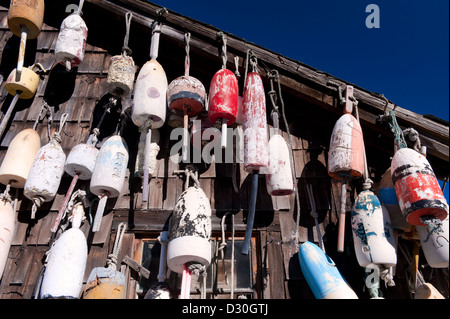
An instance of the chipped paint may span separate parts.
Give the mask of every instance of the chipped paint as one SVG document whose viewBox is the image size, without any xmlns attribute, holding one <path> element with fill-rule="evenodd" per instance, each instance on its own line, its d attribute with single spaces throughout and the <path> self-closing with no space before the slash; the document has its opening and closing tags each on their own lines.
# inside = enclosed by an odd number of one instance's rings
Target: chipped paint
<svg viewBox="0 0 450 319">
<path fill-rule="evenodd" d="M 198 115 L 204 107 L 205 102 L 206 98 L 206 92 L 205 88 L 201 82 L 197 79 L 191 76 L 184 75 L 177 78 L 170 83 L 167 90 L 167 98 L 169 109 L 176 109 L 184 112 L 185 108 L 189 117 Z"/>
<path fill-rule="evenodd" d="M 441 224 L 436 227 L 431 228 L 430 225 L 424 226 L 416 226 L 416 229 L 419 236 L 424 254 L 428 264 L 434 268 L 448 268 L 449 264 L 449 215 L 447 218 L 441 222 Z"/>
<path fill-rule="evenodd" d="M 354 247 L 358 262 L 361 267 L 366 267 L 370 264 L 381 264 L 387 266 L 395 266 L 397 259 L 392 227 L 387 209 L 383 206 L 373 192 L 369 190 L 365 190 L 359 194 L 352 209 L 351 218 L 351 223 L 354 242 Z"/>
<path fill-rule="evenodd" d="M 99 151 L 94 145 L 90 144 L 86 144 L 82 143 L 77 145 L 73 147 L 69 154 L 65 163 L 65 171 L 71 176 L 80 175 L 77 177 L 81 180 L 87 180 L 91 178 Z"/>
<path fill-rule="evenodd" d="M 233 72 L 227 69 L 221 69 L 215 73 L 210 83 L 209 96 L 208 113 L 211 123 L 215 124 L 218 119 L 227 118 L 227 126 L 234 124 L 237 115 L 238 99 L 238 84 L 237 79 Z"/>
<path fill-rule="evenodd" d="M 391 175 L 401 211 L 406 219 L 411 225 L 420 226 L 425 226 L 420 219 L 422 216 L 429 215 L 444 220 L 448 215 L 449 208 L 438 182 L 430 165 L 425 156 L 412 149 L 406 148 L 402 148 L 395 153 L 391 163 Z"/>
<path fill-rule="evenodd" d="M 269 158 L 268 165 L 268 172 L 266 175 L 266 187 L 269 194 L 276 196 L 282 196 L 291 194 L 294 190 L 294 184 L 292 172 L 289 155 L 289 150 L 286 142 L 282 136 L 277 134 L 271 137 L 268 146 L 268 154 Z"/>
<path fill-rule="evenodd" d="M 14 235 L 16 216 L 15 212 L 12 205 L 10 201 L 6 201 L 2 199 L 0 201 L 0 280 L 2 277 L 3 273 L 8 257 L 9 252 Z"/>
<path fill-rule="evenodd" d="M 134 60 L 129 56 L 121 55 L 117 55 L 110 58 L 110 64 L 108 72 L 107 81 L 106 87 L 108 92 L 114 95 L 121 96 L 128 96 L 133 89 L 135 74 L 135 65 Z"/>
</svg>

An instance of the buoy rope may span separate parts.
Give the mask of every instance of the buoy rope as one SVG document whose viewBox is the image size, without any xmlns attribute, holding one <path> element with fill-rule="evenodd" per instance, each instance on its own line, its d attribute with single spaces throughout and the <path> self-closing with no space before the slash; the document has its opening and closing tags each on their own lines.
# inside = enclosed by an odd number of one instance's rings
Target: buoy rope
<svg viewBox="0 0 450 319">
<path fill-rule="evenodd" d="M 83 201 L 86 196 L 86 191 L 79 189 L 73 193 L 67 205 L 63 215 L 61 218 L 62 219 L 65 217 L 68 212 L 72 212 L 75 205 L 75 202 L 78 197 L 81 200 L 79 201 Z M 67 219 L 71 220 L 73 219 L 73 215 L 72 215 Z"/>
<path fill-rule="evenodd" d="M 60 126 L 58 131 L 54 133 L 53 138 L 53 140 L 57 142 L 59 145 L 62 141 L 61 136 L 62 131 L 68 117 L 68 113 L 63 113 L 65 114 L 62 114 L 60 122 Z"/>
<path fill-rule="evenodd" d="M 115 272 L 117 269 L 117 262 L 121 247 L 124 233 L 125 233 L 126 227 L 126 222 L 122 222 L 118 225 L 115 242 L 112 253 L 108 255 L 107 263 L 108 267 L 109 268 L 114 270 Z"/>
<path fill-rule="evenodd" d="M 10 194 L 9 193 L 11 186 L 8 182 L 4 191 L 0 196 L 0 200 L 7 202 L 7 201 L 11 203 L 12 202 L 12 198 Z"/>
<path fill-rule="evenodd" d="M 190 58 L 189 54 L 190 50 L 190 46 L 189 44 L 191 35 L 188 31 L 184 36 L 185 44 L 185 53 L 186 51 L 185 60 L 185 76 L 189 76 L 190 66 Z"/>
<path fill-rule="evenodd" d="M 228 286 L 228 276 L 225 265 L 225 259 L 224 250 L 227 246 L 225 234 L 225 224 L 224 226 L 226 216 L 230 214 L 232 212 L 227 212 L 222 216 L 221 223 L 221 230 L 222 234 L 221 239 L 222 242 L 219 245 L 218 250 L 221 254 L 222 263 L 224 271 L 225 282 Z"/>
<path fill-rule="evenodd" d="M 415 129 L 411 128 L 408 128 L 402 131 L 403 135 L 404 136 L 408 136 L 409 139 L 413 142 L 414 142 L 413 149 L 420 153 L 421 153 L 421 143 L 420 139 L 419 134 Z"/>
<path fill-rule="evenodd" d="M 226 36 L 221 30 L 219 33 L 218 31 L 217 38 L 219 38 L 222 42 L 221 53 L 222 65 L 222 69 L 226 69 L 227 59 L 227 41 Z"/>
<path fill-rule="evenodd" d="M 122 52 L 123 56 L 131 55 L 132 54 L 132 50 L 130 49 L 128 45 L 129 39 L 130 29 L 132 17 L 133 16 L 132 12 L 128 12 L 125 14 L 126 30 L 126 31 L 124 39 L 124 43 L 122 48 Z"/>
<path fill-rule="evenodd" d="M 37 124 L 46 117 L 48 117 L 48 127 L 53 122 L 52 113 L 51 109 L 46 100 L 44 98 L 43 101 L 40 111 L 40 112 L 35 121 L 33 126 L 33 130 L 36 130 Z"/>
<path fill-rule="evenodd" d="M 388 114 L 389 121 L 388 123 L 394 135 L 396 144 L 397 144 L 399 148 L 407 148 L 407 144 L 404 137 L 403 132 L 399 126 L 396 119 L 394 110 L 390 110 Z"/>
<path fill-rule="evenodd" d="M 237 79 L 241 78 L 240 77 L 239 68 L 238 69 L 239 62 L 239 58 L 238 56 L 234 56 L 235 68 L 235 72 L 234 72 Z"/>
</svg>

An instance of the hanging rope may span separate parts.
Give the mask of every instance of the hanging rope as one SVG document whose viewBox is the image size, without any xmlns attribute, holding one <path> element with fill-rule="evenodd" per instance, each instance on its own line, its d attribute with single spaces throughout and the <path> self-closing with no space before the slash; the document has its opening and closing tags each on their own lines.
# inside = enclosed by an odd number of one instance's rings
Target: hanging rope
<svg viewBox="0 0 450 319">
<path fill-rule="evenodd" d="M 131 12 L 127 12 L 125 15 L 126 29 L 126 31 L 124 39 L 124 44 L 122 48 L 122 54 L 125 56 L 130 55 L 132 54 L 132 50 L 130 49 L 128 45 L 129 39 L 130 30 L 131 22 L 133 14 Z"/>
<path fill-rule="evenodd" d="M 113 269 L 115 272 L 117 269 L 117 262 L 121 247 L 122 243 L 123 236 L 127 227 L 125 222 L 123 222 L 118 225 L 116 237 L 115 242 L 113 249 L 113 251 L 108 257 L 107 262 L 108 268 Z"/>
<path fill-rule="evenodd" d="M 53 134 L 53 139 L 59 144 L 62 142 L 61 135 L 63 128 L 66 122 L 68 117 L 68 113 L 64 113 L 61 117 L 59 130 Z"/>
<path fill-rule="evenodd" d="M 11 186 L 10 184 L 7 184 L 5 189 L 4 191 L 0 196 L 0 200 L 5 201 L 3 202 L 7 202 L 7 201 L 11 203 L 12 202 L 12 198 L 10 194 L 9 193 Z"/>
<path fill-rule="evenodd" d="M 186 51 L 185 60 L 185 76 L 189 76 L 190 66 L 190 46 L 189 44 L 191 35 L 188 31 L 188 33 L 185 33 L 184 37 L 185 43 L 185 53 Z"/>
<path fill-rule="evenodd" d="M 40 112 L 34 123 L 33 128 L 33 130 L 36 130 L 37 124 L 41 121 L 46 117 L 48 117 L 48 127 L 53 121 L 52 116 L 52 112 L 50 107 L 44 98 Z"/>
<path fill-rule="evenodd" d="M 402 132 L 404 136 L 408 136 L 409 139 L 413 142 L 414 142 L 413 149 L 420 153 L 421 151 L 421 144 L 419 134 L 415 129 L 411 128 L 408 128 L 402 131 Z"/>
<path fill-rule="evenodd" d="M 225 34 L 221 31 L 219 32 L 218 32 L 217 36 L 222 42 L 221 54 L 222 62 L 222 69 L 226 69 L 227 59 L 227 40 Z"/>
<path fill-rule="evenodd" d="M 225 281 L 226 285 L 228 285 L 228 276 L 225 265 L 225 257 L 224 250 L 227 246 L 225 234 L 225 226 L 224 224 L 226 216 L 232 212 L 227 212 L 222 216 L 221 223 L 221 228 L 222 234 L 221 238 L 222 242 L 220 244 L 218 248 L 218 250 L 221 254 L 222 265 L 223 265 Z"/>
</svg>

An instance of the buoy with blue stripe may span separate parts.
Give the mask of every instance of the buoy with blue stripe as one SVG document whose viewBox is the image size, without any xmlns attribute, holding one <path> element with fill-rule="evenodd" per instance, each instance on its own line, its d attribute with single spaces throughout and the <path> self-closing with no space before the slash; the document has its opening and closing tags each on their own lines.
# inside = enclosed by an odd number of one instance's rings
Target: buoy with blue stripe
<svg viewBox="0 0 450 319">
<path fill-rule="evenodd" d="M 316 299 L 358 299 L 358 297 L 342 276 L 333 260 L 328 256 L 316 245 L 308 241 L 307 241 L 300 245 L 298 256 L 302 272 Z"/>
<path fill-rule="evenodd" d="M 395 266 L 397 262 L 397 258 L 393 231 L 387 209 L 381 204 L 377 196 L 368 188 L 359 193 L 357 198 L 352 208 L 351 221 L 355 253 L 360 267 L 366 267 L 371 264 L 383 265 L 386 268 Z"/>
<path fill-rule="evenodd" d="M 122 190 L 124 183 L 129 157 L 128 149 L 126 141 L 119 135 L 113 135 L 104 142 L 99 151 L 92 174 L 90 182 L 90 191 L 99 197 L 99 201 L 93 225 L 92 226 L 92 231 L 95 232 L 99 230 L 106 203 L 108 198 L 118 197 Z"/>
<path fill-rule="evenodd" d="M 151 136 L 152 130 L 162 127 L 166 119 L 167 103 L 167 93 L 168 83 L 165 71 L 157 60 L 159 44 L 160 29 L 161 25 L 156 22 L 152 31 L 152 36 L 150 52 L 150 60 L 143 65 L 137 77 L 134 89 L 133 105 L 132 110 L 131 117 L 134 124 L 139 127 L 140 134 L 145 136 L 145 148 L 143 170 L 144 168 L 142 185 L 143 189 L 142 196 L 142 201 L 147 202 L 148 198 L 149 169 Z"/>
<path fill-rule="evenodd" d="M 447 218 L 449 209 L 448 205 L 431 166 L 426 157 L 413 149 L 404 147 L 400 149 L 395 153 L 391 163 L 391 175 L 401 210 L 408 223 L 415 226 L 426 226 L 425 220 L 432 218 L 443 220 Z"/>
<path fill-rule="evenodd" d="M 74 205 L 72 212 L 72 227 L 64 232 L 56 241 L 51 248 L 40 289 L 40 299 L 54 298 L 63 299 L 78 299 L 81 293 L 88 254 L 88 250 L 86 238 L 84 234 L 79 228 L 84 217 L 84 209 L 82 203 L 78 203 Z"/>
<path fill-rule="evenodd" d="M 423 252 L 427 262 L 432 268 L 448 268 L 449 264 L 449 215 L 445 220 L 441 221 L 435 218 L 434 223 L 430 223 L 426 226 L 415 226 L 419 236 Z"/>
<path fill-rule="evenodd" d="M 77 10 L 76 10 L 62 21 L 59 34 L 55 46 L 55 60 L 65 66 L 67 71 L 70 71 L 71 69 L 80 65 L 84 58 L 86 42 L 88 33 L 87 25 L 81 17 L 84 0 L 80 0 Z"/>
</svg>

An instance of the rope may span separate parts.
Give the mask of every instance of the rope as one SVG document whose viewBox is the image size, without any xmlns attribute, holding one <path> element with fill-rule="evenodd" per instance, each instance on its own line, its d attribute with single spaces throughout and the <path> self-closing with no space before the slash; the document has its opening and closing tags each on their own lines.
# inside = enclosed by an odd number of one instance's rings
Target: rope
<svg viewBox="0 0 450 319">
<path fill-rule="evenodd" d="M 78 198 L 80 198 L 81 202 L 85 197 L 86 195 L 86 191 L 79 189 L 73 193 L 68 203 L 64 212 L 64 216 L 63 214 L 62 219 L 65 217 L 67 212 L 72 212 L 73 208 L 75 205 L 75 200 Z"/>
<path fill-rule="evenodd" d="M 186 264 L 188 272 L 197 276 L 202 276 L 201 298 L 202 299 L 206 299 L 206 279 L 207 275 L 206 266 L 203 265 L 199 263 L 191 262 L 189 262 Z M 188 285 L 186 288 L 187 295 L 190 289 Z"/>
<path fill-rule="evenodd" d="M 417 152 L 421 152 L 421 144 L 419 136 L 419 134 L 415 129 L 411 128 L 408 128 L 402 131 L 402 132 L 404 136 L 408 136 L 411 141 L 414 142 L 413 149 L 417 151 Z"/>
<path fill-rule="evenodd" d="M 222 217 L 221 221 L 222 241 L 219 246 L 218 249 L 218 250 L 221 254 L 222 263 L 224 271 L 225 281 L 228 286 L 228 275 L 226 270 L 225 263 L 224 249 L 225 249 L 227 245 L 225 235 L 225 226 L 224 224 L 226 216 L 232 212 L 226 212 Z"/>
<path fill-rule="evenodd" d="M 394 110 L 390 110 L 388 114 L 389 119 L 388 123 L 394 135 L 396 144 L 397 144 L 399 148 L 407 148 L 407 144 L 404 137 L 403 132 L 399 126 L 396 119 Z"/>
<path fill-rule="evenodd" d="M 37 130 L 36 129 L 38 122 L 44 119 L 44 117 L 48 117 L 48 123 L 52 123 L 53 122 L 51 109 L 47 102 L 44 99 L 43 101 L 40 112 L 34 123 L 33 128 L 33 130 Z M 45 114 L 44 112 L 45 110 Z"/>
<path fill-rule="evenodd" d="M 239 57 L 237 56 L 234 57 L 235 67 L 235 75 L 237 78 L 238 80 L 240 77 L 240 75 L 238 67 L 239 63 Z"/>
<path fill-rule="evenodd" d="M 380 277 L 384 282 L 385 280 L 385 285 L 388 286 L 392 287 L 395 286 L 395 282 L 394 282 L 392 274 L 389 268 L 386 268 L 381 265 L 379 265 L 380 269 Z"/>
<path fill-rule="evenodd" d="M 190 55 L 189 57 L 190 48 L 189 44 L 191 35 L 188 31 L 188 33 L 185 33 L 184 37 L 185 41 L 185 50 L 186 54 L 185 59 L 185 75 L 188 76 L 189 76 L 190 66 Z"/>
<path fill-rule="evenodd" d="M 54 139 L 59 145 L 62 141 L 61 136 L 62 131 L 68 117 L 68 113 L 64 113 L 61 117 L 59 130 L 58 131 L 54 133 L 53 137 L 53 141 Z"/>
<path fill-rule="evenodd" d="M 124 44 L 122 48 L 122 54 L 125 56 L 130 55 L 132 54 L 132 50 L 130 49 L 128 45 L 131 22 L 133 14 L 131 12 L 127 12 L 125 15 L 126 27 L 126 31 L 124 39 Z"/>
<path fill-rule="evenodd" d="M 9 193 L 11 186 L 8 182 L 4 191 L 0 196 L 0 200 L 1 200 L 5 202 L 12 202 L 12 198 L 10 194 Z"/>
<path fill-rule="evenodd" d="M 221 39 L 222 43 L 221 53 L 222 63 L 222 69 L 226 69 L 227 59 L 227 40 L 225 35 L 221 30 L 217 35 L 218 38 Z"/>
<path fill-rule="evenodd" d="M 79 2 L 78 9 L 76 12 L 73 12 L 80 15 L 81 16 L 83 14 L 82 9 L 84 4 L 84 0 L 80 0 Z"/>
<path fill-rule="evenodd" d="M 127 223 L 123 222 L 118 225 L 116 237 L 115 242 L 113 249 L 113 252 L 109 255 L 107 260 L 108 268 L 112 269 L 116 271 L 117 269 L 117 261 L 119 253 L 121 248 L 123 236 L 125 232 L 126 228 L 126 224 Z"/>
</svg>

